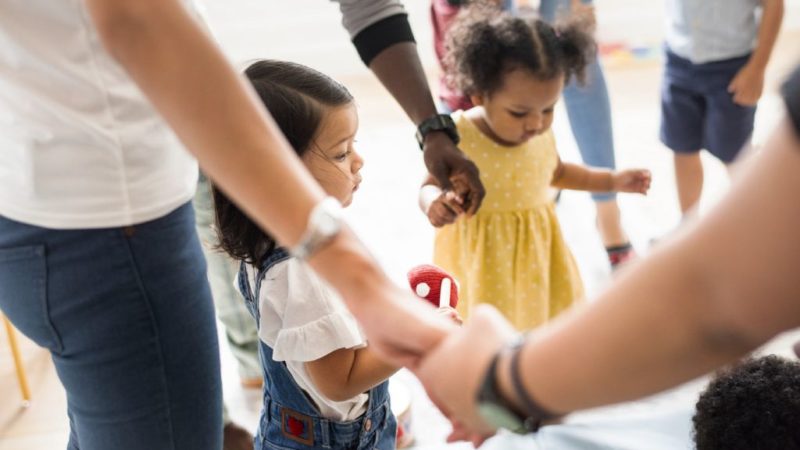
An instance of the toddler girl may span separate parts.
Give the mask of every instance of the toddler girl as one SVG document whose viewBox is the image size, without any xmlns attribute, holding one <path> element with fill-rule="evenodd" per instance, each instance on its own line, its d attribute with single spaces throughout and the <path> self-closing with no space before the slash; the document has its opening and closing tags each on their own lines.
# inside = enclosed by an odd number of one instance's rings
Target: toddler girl
<svg viewBox="0 0 800 450">
<path fill-rule="evenodd" d="M 487 193 L 479 213 L 465 218 L 458 197 L 442 191 L 430 176 L 421 187 L 420 206 L 437 229 L 433 261 L 461 282 L 459 311 L 465 318 L 477 303 L 493 303 L 520 329 L 536 327 L 568 308 L 583 296 L 582 282 L 572 256 L 563 239 L 548 187 L 599 192 L 628 192 L 647 193 L 651 176 L 647 170 L 611 171 L 562 162 L 558 156 L 551 127 L 554 109 L 565 83 L 574 75 L 580 79 L 594 52 L 595 44 L 582 22 L 576 20 L 554 27 L 541 20 L 518 18 L 490 7 L 476 5 L 462 11 L 448 32 L 446 64 L 453 86 L 466 93 L 475 107 L 453 114 L 461 139 L 460 148 L 478 165 Z"/>
<path fill-rule="evenodd" d="M 220 247 L 234 258 L 242 261 L 237 281 L 246 303 L 257 322 L 264 379 L 262 413 L 255 441 L 255 449 L 395 449 L 396 421 L 390 409 L 387 378 L 398 368 L 382 362 L 368 345 L 360 328 L 336 292 L 299 259 L 292 257 L 254 223 L 217 188 L 213 191 Z M 323 74 L 298 64 L 276 61 L 260 61 L 250 66 L 245 73 L 282 131 L 311 173 L 329 195 L 334 197 L 344 206 L 349 205 L 361 181 L 360 171 L 363 161 L 353 146 L 358 124 L 357 112 L 351 95 L 344 86 Z"/>
</svg>

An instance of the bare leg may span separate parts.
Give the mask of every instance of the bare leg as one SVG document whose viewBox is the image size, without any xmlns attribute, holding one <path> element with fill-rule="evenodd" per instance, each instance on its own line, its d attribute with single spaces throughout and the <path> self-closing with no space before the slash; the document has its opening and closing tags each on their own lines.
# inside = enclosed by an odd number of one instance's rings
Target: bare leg
<svg viewBox="0 0 800 450">
<path fill-rule="evenodd" d="M 681 212 L 684 216 L 698 205 L 702 192 L 704 177 L 702 164 L 699 151 L 694 153 L 674 153 L 674 159 L 675 175 Z"/>
<path fill-rule="evenodd" d="M 629 239 L 621 225 L 621 217 L 619 207 L 616 199 L 605 201 L 600 201 L 596 202 L 597 218 L 597 228 L 604 246 L 607 247 L 616 247 L 628 243 Z"/>
</svg>

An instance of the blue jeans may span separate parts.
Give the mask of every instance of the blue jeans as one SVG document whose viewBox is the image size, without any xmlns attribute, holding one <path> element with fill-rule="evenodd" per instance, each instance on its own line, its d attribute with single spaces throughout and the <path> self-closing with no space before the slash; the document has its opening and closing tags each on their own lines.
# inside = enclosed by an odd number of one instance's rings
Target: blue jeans
<svg viewBox="0 0 800 450">
<path fill-rule="evenodd" d="M 220 449 L 222 445 L 221 390 L 219 358 L 214 312 L 201 249 L 197 238 L 191 204 L 187 203 L 162 218 L 130 227 L 80 230 L 52 230 L 20 223 L 0 216 L 0 307 L 20 331 L 50 352 L 60 379 L 66 389 L 70 427 L 69 449 L 118 449 Z"/>
<path fill-rule="evenodd" d="M 565 88 L 563 94 L 572 131 L 584 163 L 593 167 L 615 169 L 614 145 L 609 94 L 599 58 L 595 58 L 586 70 L 586 85 L 580 86 L 574 78 Z M 552 23 L 562 14 L 568 14 L 570 4 L 570 0 L 541 0 L 539 12 L 543 20 Z M 615 193 L 593 193 L 592 198 L 597 202 L 608 201 L 615 198 Z M 507 0 L 506 7 L 513 8 Z M 592 2 L 584 0 L 584 4 Z"/>
</svg>

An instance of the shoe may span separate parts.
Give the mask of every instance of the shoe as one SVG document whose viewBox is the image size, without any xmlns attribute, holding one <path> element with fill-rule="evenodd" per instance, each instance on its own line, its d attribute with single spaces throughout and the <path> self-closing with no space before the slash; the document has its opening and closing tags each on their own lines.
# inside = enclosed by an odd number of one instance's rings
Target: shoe
<svg viewBox="0 0 800 450">
<path fill-rule="evenodd" d="M 636 258 L 636 252 L 630 243 L 626 243 L 618 246 L 606 247 L 607 252 L 612 271 L 616 270 L 621 265 L 631 260 Z"/>
<path fill-rule="evenodd" d="M 223 427 L 223 450 L 254 450 L 254 438 L 249 432 L 240 426 L 232 422 L 230 422 Z"/>
</svg>

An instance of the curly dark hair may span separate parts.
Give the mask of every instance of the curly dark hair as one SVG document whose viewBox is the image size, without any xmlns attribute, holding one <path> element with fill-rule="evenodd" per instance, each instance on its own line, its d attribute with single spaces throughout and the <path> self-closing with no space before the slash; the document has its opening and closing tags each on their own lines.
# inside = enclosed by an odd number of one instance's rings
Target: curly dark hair
<svg viewBox="0 0 800 450">
<path fill-rule="evenodd" d="M 722 449 L 727 450 L 800 450 L 800 363 L 772 355 L 755 359 L 748 359 L 728 369 L 719 372 L 700 396 L 693 419 L 695 442 L 698 450 Z"/>
<path fill-rule="evenodd" d="M 260 60 L 249 66 L 244 73 L 282 132 L 297 154 L 301 156 L 311 147 L 324 117 L 326 108 L 343 106 L 353 102 L 353 97 L 343 85 L 324 74 L 308 67 L 291 62 L 271 60 Z M 276 245 L 274 238 L 265 232 L 242 211 L 217 187 L 213 185 L 212 189 L 216 220 L 216 227 L 219 243 L 217 247 L 235 259 L 259 266 Z"/>
<path fill-rule="evenodd" d="M 447 83 L 468 95 L 493 92 L 502 86 L 503 76 L 514 69 L 525 69 L 541 80 L 550 80 L 563 74 L 567 82 L 573 75 L 582 83 L 585 78 L 585 68 L 596 56 L 596 45 L 586 20 L 580 17 L 571 17 L 559 22 L 555 27 L 537 18 L 521 18 L 502 11 L 496 5 L 486 2 L 475 2 L 460 11 L 446 36 L 446 54 L 443 64 L 447 71 Z"/>
</svg>

